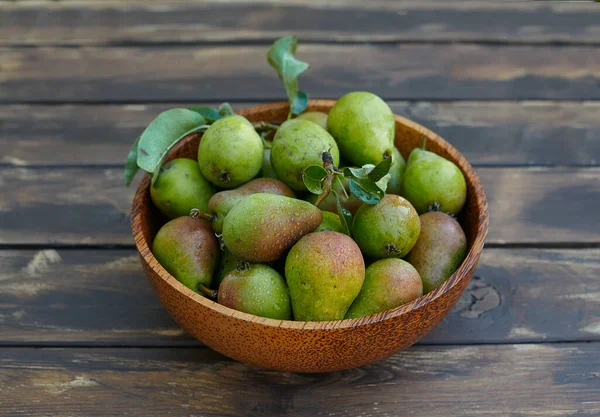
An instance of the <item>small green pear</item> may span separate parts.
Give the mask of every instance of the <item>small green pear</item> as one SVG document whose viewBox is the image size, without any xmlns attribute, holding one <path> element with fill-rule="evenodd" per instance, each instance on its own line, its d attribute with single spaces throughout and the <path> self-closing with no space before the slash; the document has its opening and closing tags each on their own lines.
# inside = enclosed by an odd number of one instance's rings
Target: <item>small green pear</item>
<svg viewBox="0 0 600 417">
<path fill-rule="evenodd" d="M 274 261 L 281 256 L 304 235 L 315 230 L 322 221 L 322 213 L 317 207 L 305 201 L 273 194 L 260 193 L 251 195 L 243 199 L 231 209 L 225 218 L 223 225 L 222 238 L 225 245 L 233 254 L 247 261 L 263 263 Z"/>
<path fill-rule="evenodd" d="M 311 111 L 313 112 L 307 112 L 303 113 L 296 118 L 299 119 L 308 120 L 310 121 L 317 124 L 323 128 L 323 129 L 327 129 L 327 119 L 328 117 L 326 113 L 315 111 Z"/>
<path fill-rule="evenodd" d="M 395 119 L 392 111 L 386 103 L 379 97 L 369 92 L 352 92 L 345 95 L 338 100 L 328 114 L 328 130 L 337 141 L 342 157 L 354 164 L 360 166 L 367 164 L 376 164 L 392 154 L 394 148 L 395 126 Z"/>
<path fill-rule="evenodd" d="M 252 264 L 243 267 L 234 269 L 225 276 L 218 290 L 218 302 L 223 305 L 236 310 L 262 317 L 283 320 L 292 320 L 292 311 L 288 289 L 283 277 L 271 267 L 260 264 Z"/>
<path fill-rule="evenodd" d="M 420 216 L 421 232 L 416 243 L 405 259 L 414 266 L 422 277 L 424 293 L 428 293 L 442 284 L 452 275 L 465 259 L 467 252 L 467 239 L 460 225 L 453 217 L 441 212 L 429 212 Z"/>
<path fill-rule="evenodd" d="M 352 234 L 361 250 L 366 256 L 376 259 L 396 257 L 400 258 L 406 255 L 415 244 L 420 233 L 420 223 L 418 214 L 409 201 L 397 195 L 387 194 L 378 204 L 372 205 L 364 204 L 358 210 L 353 221 Z"/>
<path fill-rule="evenodd" d="M 406 169 L 406 163 L 403 157 L 397 148 L 394 148 L 392 154 L 392 164 L 389 171 L 390 177 L 389 181 L 387 186 L 386 193 L 391 194 L 395 194 L 400 195 L 402 188 L 402 180 L 404 173 Z"/>
<path fill-rule="evenodd" d="M 222 233 L 223 222 L 226 216 L 233 207 L 243 199 L 250 195 L 260 193 L 266 193 L 280 195 L 290 197 L 295 197 L 295 194 L 286 184 L 279 180 L 270 178 L 257 178 L 235 189 L 222 191 L 214 195 L 210 200 L 208 204 L 208 212 L 213 215 L 213 230 L 218 234 Z"/>
<path fill-rule="evenodd" d="M 150 190 L 151 198 L 154 204 L 163 214 L 169 218 L 174 218 L 182 216 L 187 216 L 192 208 L 197 208 L 203 211 L 207 211 L 209 200 L 215 192 L 215 186 L 205 179 L 200 170 L 196 160 L 185 158 L 178 158 L 165 163 L 161 168 L 159 174 Z"/>
<path fill-rule="evenodd" d="M 196 291 L 200 284 L 210 287 L 219 258 L 220 251 L 218 242 L 209 223 L 186 216 L 176 218 L 163 225 L 156 235 L 153 242 L 152 251 L 155 257 L 164 268 L 179 281 L 191 290 Z"/>
<path fill-rule="evenodd" d="M 335 166 L 339 166 L 339 152 L 338 147 L 334 139 L 325 129 L 310 121 L 295 118 L 284 122 L 277 131 L 271 149 L 271 164 L 278 178 L 297 191 L 306 191 L 307 189 L 302 179 L 302 171 L 310 165 L 323 165 L 322 154 L 328 151 L 331 155 Z"/>
<path fill-rule="evenodd" d="M 342 233 L 342 224 L 338 215 L 334 213 L 326 211 L 322 211 L 323 220 L 319 226 L 314 232 L 328 231 L 332 231 Z"/>
<path fill-rule="evenodd" d="M 285 274 L 289 288 L 295 320 L 306 321 L 323 321 L 343 319 L 348 309 L 360 291 L 365 277 L 365 267 L 363 258 L 359 248 L 351 238 L 343 234 L 331 231 L 325 231 L 306 235 L 292 247 L 286 259 Z"/>
<path fill-rule="evenodd" d="M 403 177 L 402 195 L 410 201 L 418 212 L 422 214 L 433 209 L 456 215 L 460 212 L 466 201 L 466 183 L 463 173 L 454 163 L 432 152 L 416 147 L 409 155 L 406 170 Z"/>
<path fill-rule="evenodd" d="M 263 158 L 263 141 L 250 122 L 242 116 L 235 115 L 220 119 L 213 123 L 202 136 L 198 150 L 198 162 L 203 175 L 211 182 L 221 188 L 231 189 L 249 181 L 257 175 L 261 169 Z"/>
<path fill-rule="evenodd" d="M 345 318 L 359 318 L 395 308 L 411 301 L 423 295 L 423 284 L 417 270 L 409 263 L 403 260 L 395 258 L 377 260 L 366 269 L 364 285 L 346 314 Z"/>
</svg>

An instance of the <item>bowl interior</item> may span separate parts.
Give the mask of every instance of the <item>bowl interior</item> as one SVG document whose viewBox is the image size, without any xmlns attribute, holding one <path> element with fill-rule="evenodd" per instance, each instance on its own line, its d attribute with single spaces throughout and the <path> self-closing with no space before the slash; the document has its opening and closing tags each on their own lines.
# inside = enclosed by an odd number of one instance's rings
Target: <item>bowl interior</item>
<svg viewBox="0 0 600 417">
<path fill-rule="evenodd" d="M 427 137 L 427 150 L 432 151 L 452 161 L 462 170 L 467 182 L 467 201 L 458 219 L 465 232 L 468 242 L 468 253 L 464 262 L 446 282 L 435 290 L 416 300 L 394 309 L 364 318 L 333 321 L 329 322 L 307 322 L 260 319 L 265 325 L 303 329 L 315 328 L 319 329 L 353 327 L 368 323 L 372 323 L 405 313 L 431 302 L 455 286 L 470 278 L 468 271 L 478 260 L 487 234 L 488 222 L 488 208 L 485 194 L 477 176 L 469 163 L 455 148 L 433 132 L 401 116 L 396 116 L 396 130 L 395 145 L 406 159 L 411 150 L 422 145 L 423 139 Z M 132 216 L 135 243 L 140 253 L 152 256 L 149 249 L 158 230 L 167 220 L 152 204 L 149 190 L 150 178 L 147 173 L 138 188 L 134 202 Z M 265 121 L 276 122 L 286 120 L 289 109 L 288 102 L 264 104 L 237 112 L 252 122 Z M 193 292 L 172 278 L 168 283 L 195 301 L 222 313 L 232 315 L 243 320 L 256 321 L 256 316 L 229 309 Z M 201 134 L 192 134 L 175 146 L 168 155 L 167 160 L 183 157 L 196 159 Z M 335 102 L 330 100 L 311 100 L 308 110 L 328 112 Z M 160 276 L 170 276 L 163 268 Z"/>
</svg>

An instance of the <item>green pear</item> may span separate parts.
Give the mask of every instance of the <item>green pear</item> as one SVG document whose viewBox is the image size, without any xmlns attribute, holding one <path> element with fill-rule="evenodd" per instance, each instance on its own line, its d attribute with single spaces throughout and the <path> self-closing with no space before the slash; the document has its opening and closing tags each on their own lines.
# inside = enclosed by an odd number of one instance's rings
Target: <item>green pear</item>
<svg viewBox="0 0 600 417">
<path fill-rule="evenodd" d="M 306 201 L 272 194 L 261 193 L 251 195 L 245 198 L 233 207 L 226 216 L 223 225 L 222 238 L 225 245 L 233 254 L 247 261 L 263 263 L 274 261 L 282 255 L 304 235 L 313 231 L 318 227 L 322 220 L 321 210 Z"/>
<path fill-rule="evenodd" d="M 212 288 L 218 289 L 224 277 L 230 272 L 237 268 L 239 263 L 244 261 L 238 257 L 233 254 L 225 248 L 221 252 L 220 259 L 213 276 Z"/>
<path fill-rule="evenodd" d="M 342 157 L 354 164 L 360 166 L 367 164 L 376 164 L 392 154 L 394 148 L 395 122 L 393 113 L 387 104 L 380 97 L 368 92 L 352 92 L 345 95 L 338 100 L 328 114 L 328 130 L 337 141 Z"/>
<path fill-rule="evenodd" d="M 365 267 L 363 258 L 359 248 L 351 238 L 343 234 L 331 231 L 325 231 L 306 235 L 292 247 L 286 259 L 285 274 L 289 288 L 295 320 L 306 321 L 323 321 L 343 319 L 348 309 L 360 291 L 365 277 Z"/>
<path fill-rule="evenodd" d="M 202 136 L 198 150 L 198 162 L 203 175 L 212 183 L 222 188 L 231 189 L 249 181 L 257 175 L 261 169 L 263 157 L 263 141 L 250 122 L 242 116 L 235 115 L 220 119 L 213 123 Z"/>
<path fill-rule="evenodd" d="M 292 311 L 288 289 L 283 277 L 271 267 L 260 264 L 252 264 L 241 268 L 234 269 L 225 276 L 218 290 L 218 302 L 223 305 L 236 310 L 262 317 L 283 320 L 292 320 Z"/>
<path fill-rule="evenodd" d="M 396 257 L 401 258 L 409 252 L 416 242 L 420 232 L 420 223 L 418 214 L 409 201 L 397 195 L 387 194 L 377 205 L 364 204 L 358 210 L 353 221 L 352 234 L 358 245 L 366 256 L 376 259 Z"/>
<path fill-rule="evenodd" d="M 454 163 L 432 152 L 416 147 L 409 155 L 406 170 L 403 177 L 402 195 L 410 201 L 418 212 L 422 214 L 433 209 L 456 215 L 460 212 L 466 201 L 466 183 L 463 173 Z"/>
<path fill-rule="evenodd" d="M 270 159 L 271 152 L 271 148 L 265 148 L 263 153 L 263 157 L 262 166 L 260 171 L 259 176 L 265 178 L 272 178 L 277 179 L 277 175 L 276 174 L 272 167 Z"/>
<path fill-rule="evenodd" d="M 396 147 L 394 148 L 392 154 L 392 164 L 389 171 L 390 177 L 387 186 L 386 193 L 391 194 L 395 194 L 400 195 L 402 188 L 402 180 L 404 173 L 406 169 L 406 163 L 403 157 Z"/>
<path fill-rule="evenodd" d="M 328 231 L 332 231 L 342 233 L 342 224 L 338 215 L 334 213 L 326 211 L 322 211 L 323 220 L 319 226 L 314 232 Z"/>
<path fill-rule="evenodd" d="M 324 129 L 311 121 L 299 119 L 291 119 L 282 124 L 275 135 L 271 150 L 271 164 L 278 178 L 297 191 L 306 191 L 307 189 L 302 179 L 302 173 L 305 168 L 312 165 L 323 166 L 322 153 L 329 151 L 332 157 L 335 166 L 339 166 L 339 152 L 337 144 L 331 135 Z"/>
<path fill-rule="evenodd" d="M 353 215 L 354 215 L 363 202 L 352 194 L 350 193 L 348 179 L 344 177 L 340 178 L 342 185 L 336 180 L 334 181 L 332 189 L 339 195 L 341 205 Z M 330 193 L 319 205 L 320 209 L 328 212 L 337 213 L 337 203 L 334 193 Z M 320 195 L 311 194 L 305 199 L 314 204 Z M 344 190 L 341 189 L 343 184 Z"/>
<path fill-rule="evenodd" d="M 423 295 L 423 285 L 418 272 L 411 264 L 403 260 L 395 258 L 377 260 L 366 269 L 364 285 L 346 314 L 345 318 L 359 318 L 392 309 L 407 303 Z"/>
<path fill-rule="evenodd" d="M 202 284 L 209 287 L 213 278 L 213 274 L 219 259 L 219 244 L 209 223 L 186 216 L 174 219 L 163 225 L 156 235 L 153 242 L 152 251 L 155 257 L 164 268 L 179 281 L 191 290 L 197 291 L 198 286 Z"/>
<path fill-rule="evenodd" d="M 247 196 L 259 193 L 266 193 L 280 195 L 290 197 L 295 197 L 294 193 L 286 184 L 279 180 L 270 178 L 257 178 L 233 190 L 226 190 L 215 194 L 208 203 L 208 212 L 213 215 L 213 229 L 218 234 L 222 233 L 223 222 L 226 216 L 233 207 Z"/>
<path fill-rule="evenodd" d="M 203 211 L 207 211 L 209 200 L 215 192 L 215 186 L 205 179 L 200 170 L 196 160 L 185 158 L 178 158 L 165 163 L 161 168 L 159 174 L 150 190 L 151 198 L 154 204 L 163 214 L 169 218 L 174 218 L 182 216 L 187 216 L 192 208 L 197 208 Z"/>
<path fill-rule="evenodd" d="M 307 112 L 303 113 L 296 118 L 299 119 L 308 120 L 310 121 L 317 124 L 323 128 L 323 129 L 327 129 L 327 119 L 328 117 L 326 113 L 315 111 L 311 111 L 313 112 Z"/>
<path fill-rule="evenodd" d="M 420 216 L 421 232 L 416 243 L 405 259 L 414 266 L 419 273 L 423 282 L 424 293 L 428 293 L 442 284 L 452 275 L 465 259 L 467 252 L 467 239 L 460 225 L 453 217 L 441 212 L 429 212 Z"/>
</svg>

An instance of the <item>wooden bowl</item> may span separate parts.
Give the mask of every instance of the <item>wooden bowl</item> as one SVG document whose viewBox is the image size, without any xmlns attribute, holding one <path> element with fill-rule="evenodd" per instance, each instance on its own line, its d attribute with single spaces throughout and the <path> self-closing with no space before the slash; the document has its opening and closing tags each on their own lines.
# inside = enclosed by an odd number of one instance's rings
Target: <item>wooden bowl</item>
<svg viewBox="0 0 600 417">
<path fill-rule="evenodd" d="M 150 249 L 155 234 L 164 221 L 151 203 L 149 190 L 150 178 L 147 173 L 138 187 L 133 203 L 132 224 L 134 238 L 144 270 L 162 303 L 179 325 L 207 346 L 233 359 L 271 369 L 296 372 L 323 372 L 354 368 L 385 358 L 417 342 L 446 316 L 465 289 L 480 257 L 488 227 L 488 208 L 485 193 L 473 168 L 457 150 L 436 134 L 417 124 L 400 116 L 396 116 L 396 145 L 406 159 L 412 149 L 422 144 L 423 135 L 428 136 L 427 149 L 441 155 L 457 164 L 465 175 L 468 187 L 467 201 L 459 219 L 467 236 L 469 249 L 466 259 L 454 274 L 439 288 L 414 301 L 389 311 L 357 319 L 323 322 L 282 321 L 254 316 L 222 306 L 188 289 L 167 272 L 154 257 Z M 238 112 L 253 122 L 285 120 L 289 109 L 287 101 L 253 107 Z M 169 154 L 169 159 L 180 157 L 196 158 L 200 135 L 194 134 L 180 142 Z M 327 100 L 312 100 L 308 110 L 328 112 L 335 102 Z"/>
</svg>

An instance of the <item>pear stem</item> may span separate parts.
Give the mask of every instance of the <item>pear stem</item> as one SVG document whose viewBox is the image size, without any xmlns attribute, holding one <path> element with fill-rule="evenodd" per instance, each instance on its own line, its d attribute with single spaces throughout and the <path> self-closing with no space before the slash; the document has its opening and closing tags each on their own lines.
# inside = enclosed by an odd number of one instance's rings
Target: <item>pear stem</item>
<svg viewBox="0 0 600 417">
<path fill-rule="evenodd" d="M 428 138 L 428 136 L 427 135 L 423 135 L 423 139 L 421 149 L 426 150 L 426 145 Z"/>
<path fill-rule="evenodd" d="M 323 167 L 326 171 L 327 175 L 324 180 L 323 189 L 323 193 L 319 195 L 319 196 L 315 202 L 314 205 L 318 207 L 321 202 L 331 193 L 332 189 L 333 181 L 336 175 L 337 170 L 333 162 L 331 152 L 327 151 L 322 154 Z"/>
<path fill-rule="evenodd" d="M 336 177 L 335 177 L 339 184 L 341 189 L 342 189 L 344 195 L 347 200 L 350 198 L 339 176 L 340 175 L 336 175 Z"/>
<path fill-rule="evenodd" d="M 252 124 L 256 131 L 259 131 L 278 130 L 280 126 L 275 124 L 262 121 L 253 123 Z"/>
<path fill-rule="evenodd" d="M 196 208 L 194 208 L 190 210 L 189 216 L 195 219 L 202 219 L 210 222 L 214 222 L 215 218 L 215 216 L 203 212 Z"/>
<path fill-rule="evenodd" d="M 201 284 L 197 287 L 199 292 L 203 294 L 208 298 L 213 300 L 217 300 L 218 296 L 218 291 L 209 289 L 209 288 L 202 284 Z"/>
</svg>

